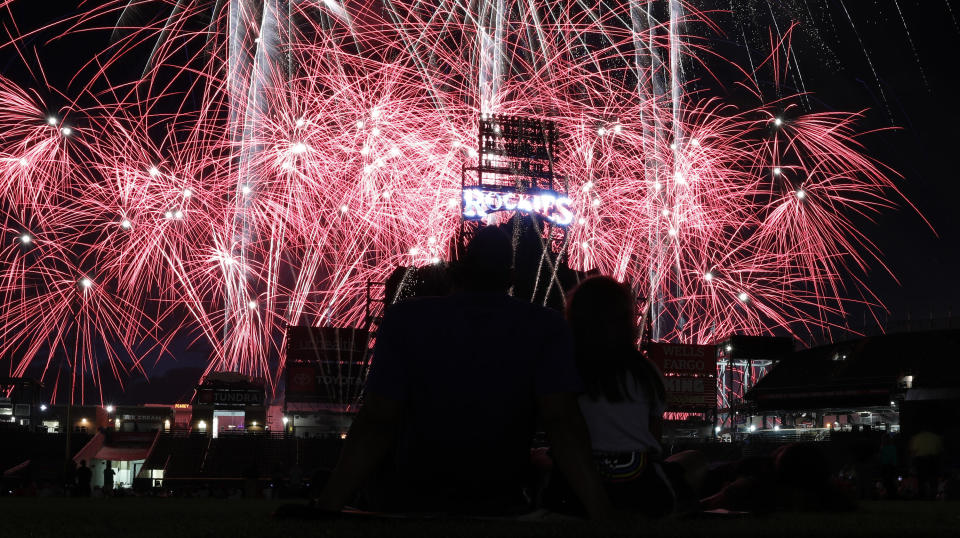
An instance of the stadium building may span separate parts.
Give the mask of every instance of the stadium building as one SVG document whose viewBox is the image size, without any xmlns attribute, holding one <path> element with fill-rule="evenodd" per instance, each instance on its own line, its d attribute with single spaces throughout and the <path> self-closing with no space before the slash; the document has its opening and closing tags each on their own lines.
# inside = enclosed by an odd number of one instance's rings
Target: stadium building
<svg viewBox="0 0 960 538">
<path fill-rule="evenodd" d="M 744 412 L 755 417 L 774 417 L 784 428 L 844 431 L 868 431 L 903 432 L 909 436 L 920 428 L 935 429 L 960 443 L 960 330 L 934 331 L 879 335 L 798 351 L 787 356 L 764 378 L 746 391 Z M 760 428 L 770 427 L 770 421 L 753 422 Z"/>
</svg>

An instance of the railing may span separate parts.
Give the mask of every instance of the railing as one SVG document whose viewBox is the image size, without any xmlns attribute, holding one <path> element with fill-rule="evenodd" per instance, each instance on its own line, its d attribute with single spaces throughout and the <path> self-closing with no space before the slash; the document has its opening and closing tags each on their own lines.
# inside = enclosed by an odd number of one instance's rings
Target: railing
<svg viewBox="0 0 960 538">
<path fill-rule="evenodd" d="M 256 437 L 262 439 L 285 439 L 293 437 L 292 433 L 286 432 L 269 431 L 229 430 L 218 432 L 218 438 Z"/>
<path fill-rule="evenodd" d="M 741 432 L 737 435 L 740 439 L 765 442 L 780 442 L 829 441 L 833 430 L 829 428 L 789 428 L 777 430 L 771 429 L 758 430 L 750 433 Z"/>
</svg>

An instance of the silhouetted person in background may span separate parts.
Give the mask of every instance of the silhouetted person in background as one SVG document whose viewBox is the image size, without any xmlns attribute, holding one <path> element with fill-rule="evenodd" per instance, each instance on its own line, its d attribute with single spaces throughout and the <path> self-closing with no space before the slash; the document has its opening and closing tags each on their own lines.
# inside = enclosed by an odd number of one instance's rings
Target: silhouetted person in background
<svg viewBox="0 0 960 538">
<path fill-rule="evenodd" d="M 898 498 L 898 467 L 899 461 L 897 445 L 892 434 L 884 433 L 881 438 L 879 454 L 879 462 L 880 466 L 882 483 L 884 488 L 884 498 L 891 500 Z"/>
<path fill-rule="evenodd" d="M 944 444 L 942 438 L 925 426 L 921 431 L 912 437 L 909 444 L 909 450 L 917 475 L 919 497 L 926 499 L 936 499 L 939 485 L 941 458 L 944 451 Z"/>
<path fill-rule="evenodd" d="M 878 465 L 877 456 L 879 452 L 875 439 L 868 437 L 869 433 L 859 435 L 852 447 L 854 461 L 853 466 L 854 470 L 857 495 L 858 499 L 867 499 L 872 498 L 877 480 L 877 472 Z"/>
<path fill-rule="evenodd" d="M 608 517 L 608 503 L 590 458 L 588 434 L 575 397 L 583 389 L 575 368 L 569 331 L 559 314 L 507 296 L 512 280 L 512 246 L 508 237 L 495 227 L 482 228 L 468 246 L 455 275 L 458 291 L 447 297 L 423 297 L 396 304 L 387 310 L 379 329 L 364 402 L 350 430 L 338 464 L 317 502 L 320 510 L 339 511 L 377 469 L 395 445 L 396 452 L 382 510 L 473 515 L 509 515 L 530 511 L 521 489 L 530 465 L 530 446 L 538 413 L 549 436 L 557 464 L 593 518 Z"/>
<path fill-rule="evenodd" d="M 849 511 L 856 508 L 856 502 L 849 494 L 837 486 L 831 478 L 832 472 L 830 462 L 819 448 L 812 444 L 794 443 L 778 447 L 770 457 L 746 458 L 741 462 L 737 477 L 719 492 L 701 501 L 704 509 L 723 509 L 761 513 L 777 510 L 799 512 L 834 512 Z"/>
<path fill-rule="evenodd" d="M 254 498 L 257 496 L 257 492 L 259 473 L 256 462 L 252 462 L 243 469 L 242 476 L 244 480 L 244 498 Z"/>
<path fill-rule="evenodd" d="M 270 488 L 270 499 L 278 499 L 284 492 L 284 470 L 286 466 L 285 462 L 282 461 L 274 465 L 271 475 Z"/>
<path fill-rule="evenodd" d="M 104 497 L 110 497 L 113 491 L 115 471 L 111 468 L 111 461 L 105 461 L 105 467 L 103 471 L 103 479 L 102 492 Z"/>
<path fill-rule="evenodd" d="M 81 460 L 80 465 L 76 472 L 78 496 L 85 497 L 89 497 L 91 493 L 91 487 L 92 471 L 87 465 L 85 460 Z"/>
<path fill-rule="evenodd" d="M 77 494 L 76 486 L 77 466 L 76 462 L 72 458 L 68 459 L 65 467 L 64 480 L 64 496 L 76 496 Z"/>
<path fill-rule="evenodd" d="M 295 462 L 288 470 L 288 477 L 290 489 L 290 494 L 295 497 L 299 497 L 302 495 L 303 485 L 303 470 L 301 466 Z"/>
</svg>

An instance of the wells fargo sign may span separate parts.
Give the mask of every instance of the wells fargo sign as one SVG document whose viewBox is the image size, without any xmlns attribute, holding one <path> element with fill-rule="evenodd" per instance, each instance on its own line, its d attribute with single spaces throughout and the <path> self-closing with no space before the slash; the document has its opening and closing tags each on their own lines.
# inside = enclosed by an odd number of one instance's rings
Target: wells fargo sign
<svg viewBox="0 0 960 538">
<path fill-rule="evenodd" d="M 668 410 L 702 410 L 711 409 L 716 406 L 717 372 L 716 345 L 693 345 L 654 343 L 651 347 L 650 359 L 660 368 L 664 375 Z"/>
</svg>

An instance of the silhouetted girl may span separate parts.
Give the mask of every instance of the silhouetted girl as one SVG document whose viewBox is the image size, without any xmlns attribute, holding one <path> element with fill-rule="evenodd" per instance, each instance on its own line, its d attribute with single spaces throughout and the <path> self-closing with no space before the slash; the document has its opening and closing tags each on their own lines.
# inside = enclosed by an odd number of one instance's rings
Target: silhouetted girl
<svg viewBox="0 0 960 538">
<path fill-rule="evenodd" d="M 650 515 L 662 515 L 670 512 L 674 505 L 674 494 L 659 462 L 661 450 L 660 434 L 665 403 L 665 391 L 662 376 L 655 366 L 638 351 L 636 296 L 628 287 L 611 278 L 601 276 L 587 279 L 576 288 L 568 300 L 567 317 L 573 331 L 577 364 L 586 391 L 578 401 L 589 429 L 594 459 L 612 501 L 616 507 L 638 511 Z"/>
</svg>

